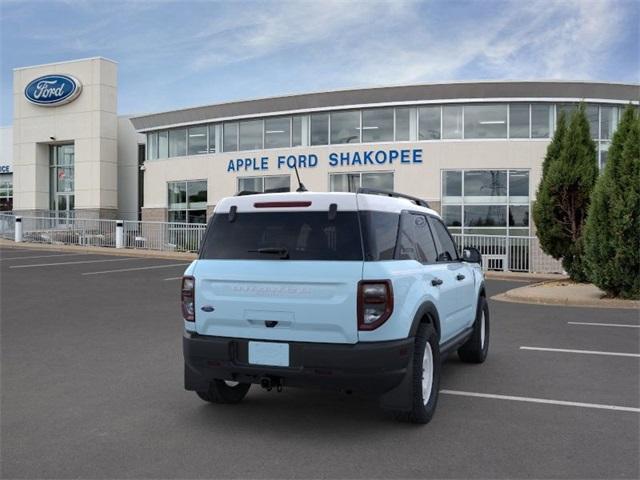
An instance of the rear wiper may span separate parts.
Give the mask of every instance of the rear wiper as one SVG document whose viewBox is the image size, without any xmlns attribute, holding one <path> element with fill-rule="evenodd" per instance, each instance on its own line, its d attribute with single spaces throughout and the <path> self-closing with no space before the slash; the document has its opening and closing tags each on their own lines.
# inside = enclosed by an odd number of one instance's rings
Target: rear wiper
<svg viewBox="0 0 640 480">
<path fill-rule="evenodd" d="M 262 248 L 249 250 L 247 251 L 253 253 L 270 254 L 275 254 L 280 255 L 280 259 L 289 259 L 289 253 L 286 248 L 276 247 L 268 247 Z"/>
</svg>

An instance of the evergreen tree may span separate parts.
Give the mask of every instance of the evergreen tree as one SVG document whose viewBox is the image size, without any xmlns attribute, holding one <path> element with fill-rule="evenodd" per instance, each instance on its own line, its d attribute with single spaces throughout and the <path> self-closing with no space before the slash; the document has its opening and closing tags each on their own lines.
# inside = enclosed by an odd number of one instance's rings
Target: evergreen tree
<svg viewBox="0 0 640 480">
<path fill-rule="evenodd" d="M 608 159 L 604 172 L 598 180 L 593 195 L 585 230 L 585 258 L 587 271 L 590 281 L 610 295 L 626 298 L 640 298 L 640 119 L 635 109 L 630 105 L 624 112 L 609 149 Z"/>
<path fill-rule="evenodd" d="M 555 214 L 555 207 L 551 193 L 548 174 L 549 167 L 559 159 L 566 133 L 566 117 L 563 110 L 558 117 L 555 131 L 552 139 L 547 149 L 542 166 L 542 177 L 537 190 L 536 200 L 532 208 L 532 216 L 537 229 L 537 233 L 542 249 L 548 254 L 557 259 L 562 257 L 564 251 L 562 248 L 562 240 L 563 234 L 559 224 L 554 222 Z"/>
<path fill-rule="evenodd" d="M 533 213 L 542 249 L 556 259 L 562 259 L 563 266 L 573 280 L 582 282 L 587 280 L 583 263 L 583 242 L 582 235 L 591 193 L 598 174 L 595 144 L 591 138 L 584 105 L 580 106 L 572 116 L 568 127 L 562 136 L 559 154 L 555 153 L 556 144 L 552 153 L 558 157 L 549 161 L 541 182 Z"/>
<path fill-rule="evenodd" d="M 556 127 L 553 138 L 547 149 L 542 166 L 542 177 L 544 178 L 551 163 L 560 156 L 562 145 L 566 132 L 567 127 L 566 124 L 566 116 L 565 111 L 561 111 L 558 117 Z"/>
</svg>

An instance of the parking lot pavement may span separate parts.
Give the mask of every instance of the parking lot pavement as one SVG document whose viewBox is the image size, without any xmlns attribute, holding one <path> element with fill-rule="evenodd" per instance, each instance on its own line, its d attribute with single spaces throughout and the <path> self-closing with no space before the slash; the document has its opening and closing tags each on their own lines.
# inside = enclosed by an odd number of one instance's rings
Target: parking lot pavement
<svg viewBox="0 0 640 480">
<path fill-rule="evenodd" d="M 1 424 L 2 478 L 146 478 L 275 477 L 426 478 L 639 478 L 640 358 L 612 353 L 639 354 L 640 324 L 637 312 L 527 305 L 491 301 L 491 346 L 488 360 L 482 365 L 464 365 L 453 355 L 444 364 L 439 407 L 432 422 L 424 428 L 396 422 L 377 409 L 376 399 L 319 391 L 286 389 L 280 394 L 253 387 L 244 403 L 236 406 L 208 405 L 182 388 L 181 325 L 178 302 L 179 277 L 186 265 L 181 261 L 85 254 L 49 257 L 57 252 L 4 247 L 0 250 L 2 397 Z M 522 284 L 492 280 L 487 282 L 490 296 Z"/>
</svg>

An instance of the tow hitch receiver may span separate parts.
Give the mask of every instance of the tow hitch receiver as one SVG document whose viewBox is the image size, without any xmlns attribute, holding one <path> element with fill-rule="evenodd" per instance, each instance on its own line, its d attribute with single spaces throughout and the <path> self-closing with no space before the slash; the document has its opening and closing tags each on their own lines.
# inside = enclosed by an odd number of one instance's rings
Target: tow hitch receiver
<svg viewBox="0 0 640 480">
<path fill-rule="evenodd" d="M 281 392 L 283 387 L 281 378 L 275 377 L 266 376 L 261 378 L 260 382 L 260 386 L 266 390 L 271 391 L 275 387 L 277 392 Z"/>
</svg>

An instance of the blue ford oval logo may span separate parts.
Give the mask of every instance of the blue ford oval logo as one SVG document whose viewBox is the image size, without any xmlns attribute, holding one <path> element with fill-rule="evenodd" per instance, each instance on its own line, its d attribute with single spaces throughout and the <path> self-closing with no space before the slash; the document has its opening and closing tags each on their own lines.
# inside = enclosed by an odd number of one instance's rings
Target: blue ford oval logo
<svg viewBox="0 0 640 480">
<path fill-rule="evenodd" d="M 24 93 L 27 100 L 34 104 L 45 106 L 56 106 L 70 102 L 76 98 L 80 94 L 82 86 L 80 82 L 72 76 L 66 75 L 47 75 L 32 80 L 26 87 Z"/>
</svg>

